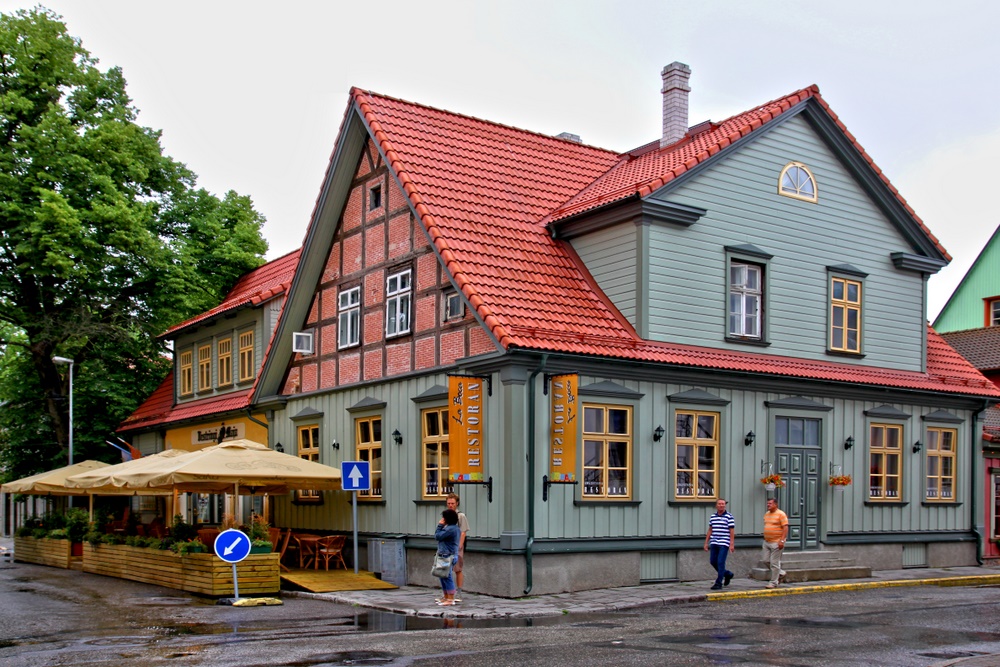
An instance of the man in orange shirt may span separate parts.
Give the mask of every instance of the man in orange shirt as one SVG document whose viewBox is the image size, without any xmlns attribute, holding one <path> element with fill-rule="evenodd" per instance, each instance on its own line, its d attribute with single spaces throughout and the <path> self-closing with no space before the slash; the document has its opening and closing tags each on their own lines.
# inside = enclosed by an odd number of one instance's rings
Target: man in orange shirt
<svg viewBox="0 0 1000 667">
<path fill-rule="evenodd" d="M 788 535 L 788 519 L 786 514 L 778 508 L 778 502 L 776 498 L 769 498 L 767 502 L 767 510 L 764 515 L 764 532 L 763 556 L 770 566 L 771 578 L 766 588 L 777 588 L 779 584 L 779 579 L 782 573 L 781 566 L 781 555 Z"/>
</svg>

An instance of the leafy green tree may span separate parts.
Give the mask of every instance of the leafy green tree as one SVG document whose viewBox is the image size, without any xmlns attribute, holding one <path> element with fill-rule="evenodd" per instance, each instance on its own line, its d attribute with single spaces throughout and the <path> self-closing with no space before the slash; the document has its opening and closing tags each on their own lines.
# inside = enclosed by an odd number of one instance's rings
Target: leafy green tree
<svg viewBox="0 0 1000 667">
<path fill-rule="evenodd" d="M 103 70 L 53 11 L 37 8 L 0 16 L 0 330 L 3 366 L 0 375 L 0 460 L 7 469 L 6 477 L 18 477 L 65 461 L 68 441 L 67 373 L 51 361 L 54 355 L 74 358 L 74 460 L 114 451 L 102 444 L 114 429 L 162 379 L 167 363 L 156 335 L 173 324 L 217 304 L 239 276 L 260 265 L 267 246 L 260 233 L 263 220 L 247 197 L 231 192 L 221 199 L 196 186 L 196 177 L 185 166 L 162 153 L 159 132 L 140 126 L 120 69 Z"/>
</svg>

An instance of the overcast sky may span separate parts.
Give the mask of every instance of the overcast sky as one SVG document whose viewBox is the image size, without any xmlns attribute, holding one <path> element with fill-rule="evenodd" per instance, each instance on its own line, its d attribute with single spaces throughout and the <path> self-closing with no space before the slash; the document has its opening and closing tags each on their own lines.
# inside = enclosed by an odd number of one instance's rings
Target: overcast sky
<svg viewBox="0 0 1000 667">
<path fill-rule="evenodd" d="M 933 319 L 1000 221 L 991 204 L 1000 152 L 1000 90 L 995 69 L 1000 61 L 1000 3 L 984 0 L 790 2 L 773 0 L 558 1 L 436 2 L 324 2 L 51 0 L 43 4 L 59 13 L 103 68 L 121 66 L 143 125 L 162 130 L 164 151 L 199 174 L 199 184 L 220 195 L 231 189 L 250 196 L 268 221 L 264 229 L 270 260 L 300 246 L 352 86 L 548 134 L 575 132 L 588 144 L 624 152 L 660 135 L 660 69 L 675 59 L 692 66 L 690 121 L 719 120 L 814 83 L 839 116 L 955 259 L 930 281 L 929 319 Z M 3 13 L 33 5 L 0 0 Z"/>
</svg>

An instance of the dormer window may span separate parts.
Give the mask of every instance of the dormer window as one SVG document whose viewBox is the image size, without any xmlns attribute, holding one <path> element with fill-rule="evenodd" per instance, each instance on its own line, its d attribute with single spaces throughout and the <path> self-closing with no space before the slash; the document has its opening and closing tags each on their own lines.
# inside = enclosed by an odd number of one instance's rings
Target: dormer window
<svg viewBox="0 0 1000 667">
<path fill-rule="evenodd" d="M 779 194 L 793 198 L 815 203 L 818 199 L 818 193 L 815 179 L 810 170 L 802 163 L 792 162 L 784 167 L 779 177 Z"/>
<path fill-rule="evenodd" d="M 987 300 L 986 315 L 986 319 L 985 326 L 1000 326 L 1000 297 L 996 297 Z"/>
</svg>

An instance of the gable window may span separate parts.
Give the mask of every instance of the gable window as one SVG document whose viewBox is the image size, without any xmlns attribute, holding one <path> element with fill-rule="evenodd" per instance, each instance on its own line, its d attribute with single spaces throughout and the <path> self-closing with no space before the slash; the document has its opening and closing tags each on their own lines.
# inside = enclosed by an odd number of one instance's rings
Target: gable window
<svg viewBox="0 0 1000 667">
<path fill-rule="evenodd" d="M 830 344 L 830 350 L 853 353 L 860 353 L 861 347 L 861 320 L 862 286 L 861 282 L 832 276 L 831 280 L 830 311 L 831 315 Z"/>
<path fill-rule="evenodd" d="M 180 369 L 180 395 L 188 395 L 193 393 L 193 352 L 190 350 L 186 350 L 180 353 L 180 359 L 179 363 Z"/>
<path fill-rule="evenodd" d="M 901 496 L 901 446 L 903 433 L 902 425 L 876 424 L 872 423 L 870 427 L 869 446 L 870 467 L 869 480 L 869 499 L 876 500 L 899 501 Z"/>
<path fill-rule="evenodd" d="M 1000 297 L 987 300 L 986 306 L 986 317 L 985 326 L 1000 326 Z"/>
<path fill-rule="evenodd" d="M 945 428 L 928 428 L 926 436 L 926 452 L 927 456 L 926 475 L 926 500 L 931 501 L 943 501 L 950 502 L 955 500 L 955 487 L 957 430 Z"/>
<path fill-rule="evenodd" d="M 319 428 L 318 424 L 310 424 L 297 427 L 298 441 L 298 448 L 297 452 L 299 457 L 305 460 L 317 463 L 320 463 L 319 434 Z M 321 496 L 320 492 L 315 490 L 299 490 L 296 494 L 296 498 L 297 502 L 316 503 L 320 502 Z"/>
<path fill-rule="evenodd" d="M 239 334 L 239 381 L 253 380 L 255 374 L 254 353 L 254 332 L 251 330 Z"/>
<path fill-rule="evenodd" d="M 423 475 L 424 485 L 423 498 L 428 499 L 441 499 L 453 491 L 452 485 L 448 482 L 449 470 L 449 445 L 448 441 L 449 431 L 448 408 L 436 408 L 422 411 L 422 423 Z"/>
<path fill-rule="evenodd" d="M 359 345 L 360 337 L 360 286 L 340 291 L 338 298 L 338 349 Z"/>
<path fill-rule="evenodd" d="M 677 499 L 717 499 L 719 434 L 720 413 L 687 411 L 677 410 L 675 417 L 675 466 L 676 470 L 675 491 Z"/>
<path fill-rule="evenodd" d="M 409 333 L 410 329 L 411 273 L 409 269 L 389 276 L 386 285 L 386 336 L 390 337 Z"/>
<path fill-rule="evenodd" d="M 199 384 L 199 391 L 204 391 L 211 388 L 211 345 L 203 345 L 198 348 L 198 362 Z"/>
<path fill-rule="evenodd" d="M 356 431 L 356 442 L 357 460 L 369 462 L 371 488 L 367 491 L 357 491 L 359 497 L 372 498 L 381 498 L 382 494 L 382 423 L 381 416 L 355 419 Z"/>
<path fill-rule="evenodd" d="M 812 173 L 805 165 L 797 162 L 792 162 L 784 167 L 779 177 L 779 194 L 793 198 L 816 203 L 818 197 L 816 182 Z"/>
<path fill-rule="evenodd" d="M 632 408 L 623 406 L 595 405 L 584 404 L 583 409 L 583 499 L 605 498 L 612 499 L 627 499 L 631 496 L 630 473 L 632 430 Z"/>
<path fill-rule="evenodd" d="M 461 319 L 464 315 L 464 307 L 460 295 L 456 292 L 447 292 L 444 296 L 444 315 L 443 319 L 447 321 L 455 319 Z"/>
<path fill-rule="evenodd" d="M 217 341 L 217 368 L 218 382 L 219 386 L 226 386 L 232 384 L 232 338 L 225 338 Z"/>
<path fill-rule="evenodd" d="M 730 265 L 729 310 L 729 335 L 735 337 L 761 339 L 762 303 L 763 299 L 762 266 L 734 261 Z"/>
<path fill-rule="evenodd" d="M 374 210 L 380 208 L 382 204 L 382 189 L 380 185 L 375 185 L 369 191 L 369 210 Z"/>
</svg>

